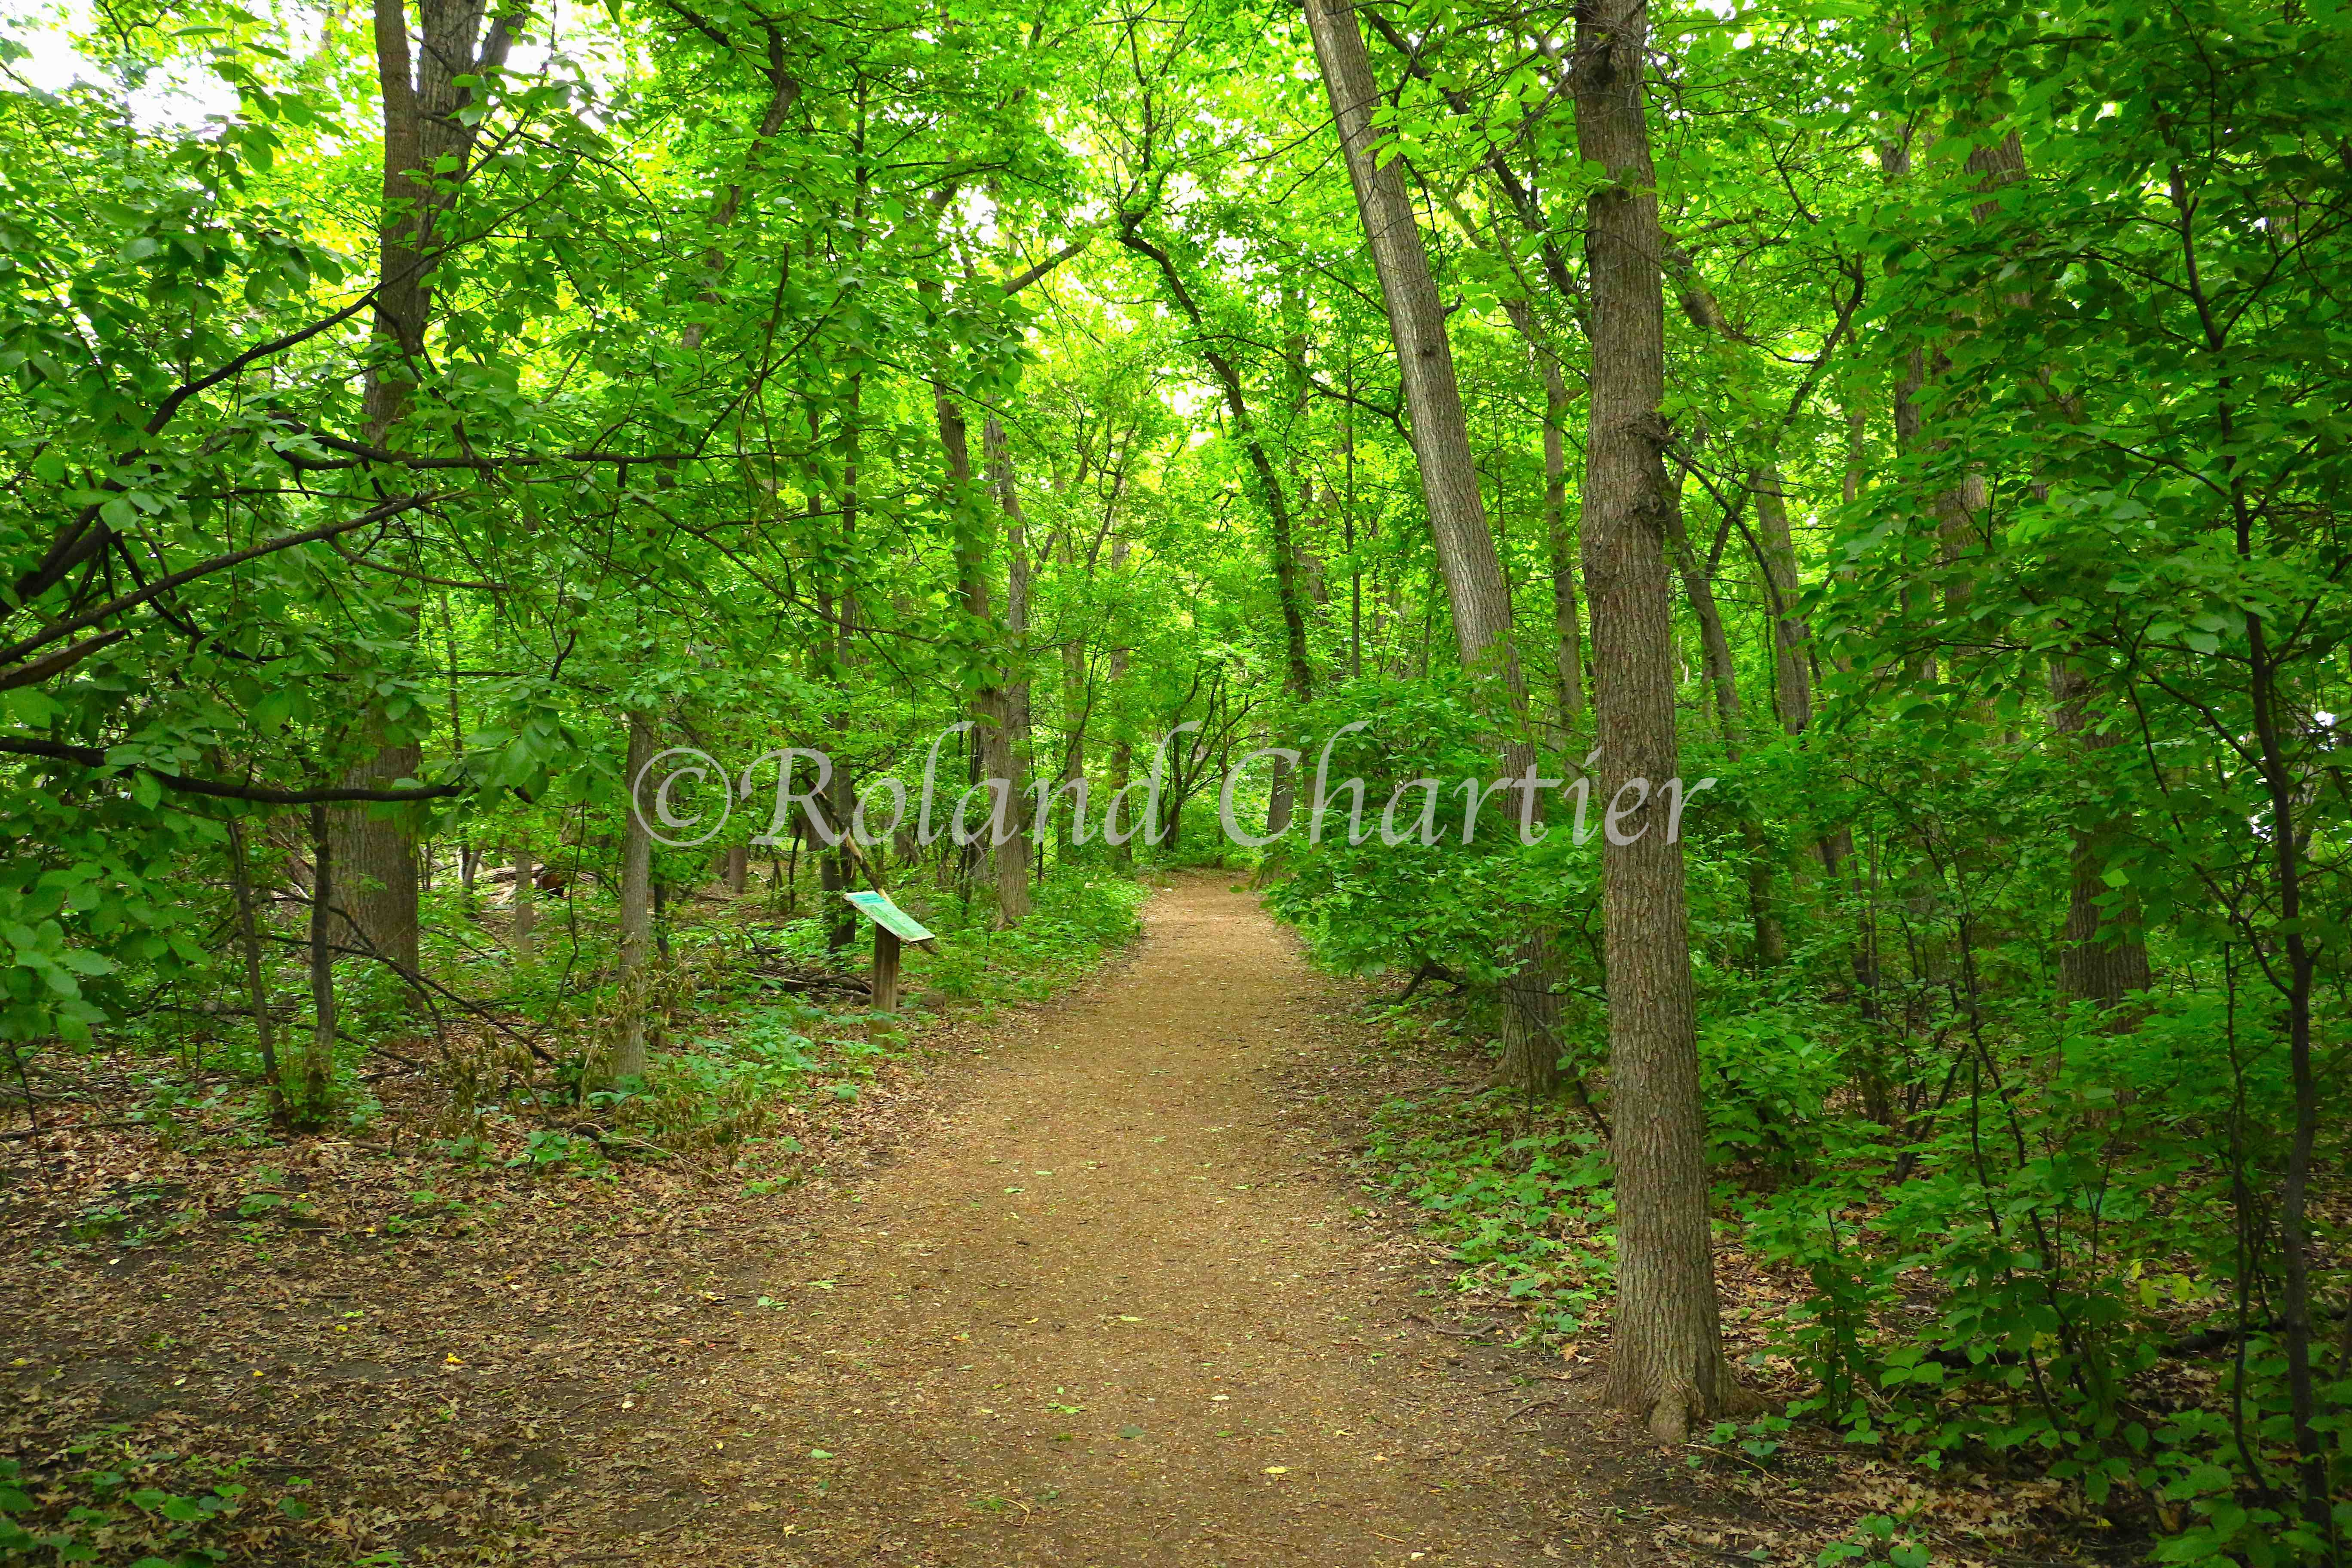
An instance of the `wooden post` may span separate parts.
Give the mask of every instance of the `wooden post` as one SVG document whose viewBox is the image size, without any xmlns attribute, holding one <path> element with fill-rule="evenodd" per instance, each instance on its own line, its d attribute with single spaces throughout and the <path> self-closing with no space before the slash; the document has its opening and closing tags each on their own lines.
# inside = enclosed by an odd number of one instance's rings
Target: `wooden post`
<svg viewBox="0 0 2352 1568">
<path fill-rule="evenodd" d="M 875 1010 L 888 1013 L 897 1011 L 898 997 L 898 982 L 901 939 L 877 922 L 875 926 L 875 946 L 872 976 L 872 1005 Z"/>
</svg>

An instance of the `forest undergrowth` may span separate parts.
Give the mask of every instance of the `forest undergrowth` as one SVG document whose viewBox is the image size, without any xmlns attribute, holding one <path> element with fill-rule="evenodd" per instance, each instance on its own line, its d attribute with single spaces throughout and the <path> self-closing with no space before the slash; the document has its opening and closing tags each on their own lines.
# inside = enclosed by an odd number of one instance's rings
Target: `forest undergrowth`
<svg viewBox="0 0 2352 1568">
<path fill-rule="evenodd" d="M 575 1439 L 584 1421 L 644 1428 L 651 1383 L 723 1365 L 768 1300 L 757 1288 L 785 1234 L 772 1195 L 835 1181 L 910 1132 L 927 1069 L 946 1053 L 971 1049 L 998 1008 L 1050 995 L 1133 935 L 1143 884 L 1107 875 L 1056 882 L 1019 931 L 996 931 L 948 900 L 913 899 L 942 932 L 937 954 L 910 951 L 911 1009 L 887 1017 L 866 1008 L 859 964 L 827 952 L 826 931 L 758 889 L 740 898 L 705 887 L 673 907 L 647 1008 L 661 1022 L 646 1076 L 582 1091 L 612 1028 L 611 911 L 587 893 L 547 960 L 575 989 L 491 993 L 492 966 L 435 965 L 447 986 L 440 1027 L 393 987 L 371 994 L 337 1059 L 334 1124 L 291 1139 L 275 1129 L 247 1020 L 156 1005 L 85 1050 L 22 1062 L 0 1149 L 8 1172 L 0 1233 L 23 1263 L 0 1286 L 10 1399 L 0 1432 L 0 1563 L 485 1563 L 553 1550 L 606 1516 L 638 1524 L 675 1504 L 632 1489 L 634 1459 Z M 436 930 L 499 933 L 506 913 L 484 900 Z"/>
<path fill-rule="evenodd" d="M 1766 1412 L 1715 1424 L 1681 1458 L 1703 1491 L 1757 1511 L 1821 1565 L 2197 1561 L 2246 1540 L 2231 1499 L 2241 1431 L 2282 1427 L 2281 1357 L 2261 1325 L 2242 1322 L 2215 1275 L 2214 1252 L 2231 1241 L 2210 1184 L 2226 1178 L 2225 1151 L 2196 1143 L 2197 1124 L 2227 1110 L 2183 1093 L 2184 1067 L 2227 1022 L 2192 1002 L 2159 1011 L 2128 1037 L 2091 1028 L 2066 1042 L 2064 1065 L 2011 1100 L 1956 1094 L 1895 1130 L 1874 1125 L 1817 1044 L 1826 1020 L 1789 1006 L 1714 1016 L 1701 1037 L 1711 1096 L 1717 1279 L 1727 1353 Z M 1386 976 L 1360 982 L 1371 1040 L 1345 1078 L 1312 1086 L 1327 1115 L 1349 1126 L 1364 1191 L 1411 1225 L 1452 1278 L 1451 1318 L 1487 1341 L 1538 1350 L 1576 1370 L 1607 1364 L 1614 1279 L 1614 1203 L 1599 1111 L 1496 1085 L 1492 1008 L 1472 993 Z M 2121 1074 L 2150 1087 L 2144 1094 L 2100 1092 Z"/>
</svg>

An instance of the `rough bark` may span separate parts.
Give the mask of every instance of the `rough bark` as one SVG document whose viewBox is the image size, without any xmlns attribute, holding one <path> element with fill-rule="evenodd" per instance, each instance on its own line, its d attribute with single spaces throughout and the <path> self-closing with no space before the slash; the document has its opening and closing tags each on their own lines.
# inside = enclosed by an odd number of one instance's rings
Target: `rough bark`
<svg viewBox="0 0 2352 1568">
<path fill-rule="evenodd" d="M 1490 533 L 1466 427 L 1443 307 L 1406 192 L 1402 158 L 1383 160 L 1371 116 L 1378 95 L 1352 0 L 1307 0 L 1307 19 L 1398 354 L 1414 455 L 1455 630 L 1461 665 L 1475 680 L 1499 684 L 1516 723 L 1526 722 L 1526 693 L 1512 643 L 1510 598 Z M 1504 987 L 1502 1080 L 1534 1094 L 1559 1088 L 1557 969 L 1548 933 L 1530 928 L 1507 936 L 1516 962 Z M 1516 737 L 1503 747 L 1503 773 L 1514 776 L 1535 764 L 1534 746 Z"/>
<path fill-rule="evenodd" d="M 371 446 L 389 447 L 428 364 L 426 342 L 433 310 L 432 261 L 442 237 L 436 223 L 452 200 L 479 131 L 461 115 L 476 89 L 458 81 L 502 68 L 511 44 L 516 21 L 503 11 L 485 29 L 483 0 L 419 0 L 417 37 L 412 41 L 404 0 L 373 0 L 373 35 L 384 129 L 376 301 L 372 325 L 376 357 L 365 378 L 362 436 Z M 361 944 L 414 972 L 417 963 L 417 872 L 413 828 L 403 814 L 338 811 L 329 832 L 337 838 L 350 891 L 342 905 Z M 391 743 L 350 769 L 344 781 L 352 787 L 376 787 L 417 772 L 421 754 L 415 745 Z M 455 172 L 431 173 L 444 157 L 457 160 Z"/>
<path fill-rule="evenodd" d="M 343 919 L 342 941 L 415 973 L 418 966 L 418 869 L 413 833 L 405 819 L 404 808 L 354 805 L 331 810 L 328 836 L 333 839 L 339 869 L 334 908 Z M 342 777 L 345 787 L 382 789 L 422 771 L 422 748 L 411 743 L 381 747 L 373 755 L 349 767 Z"/>
<path fill-rule="evenodd" d="M 625 810 L 620 898 L 620 929 L 616 967 L 625 1012 L 613 1065 L 614 1078 L 643 1077 L 646 1065 L 646 1031 L 645 994 L 651 952 L 652 918 L 651 837 L 634 798 L 638 778 L 657 751 L 651 719 L 646 714 L 633 710 L 627 715 L 628 741 L 625 767 Z"/>
<path fill-rule="evenodd" d="M 1679 771 L 1667 549 L 1677 503 L 1664 468 L 1663 238 L 1642 91 L 1648 13 L 1640 0 L 1587 0 L 1579 6 L 1571 71 L 1580 156 L 1609 175 L 1587 200 L 1587 247 L 1593 322 L 1582 541 L 1593 631 L 1601 799 L 1612 799 L 1631 778 L 1651 780 L 1653 803 Z M 1614 839 L 1604 837 L 1604 919 L 1619 1238 L 1619 1290 L 1608 1399 L 1642 1419 L 1657 1440 L 1673 1442 L 1734 1403 L 1735 1388 L 1723 1354 L 1712 1256 L 1702 1100 L 1681 847 L 1667 841 L 1657 812 L 1643 809 Z"/>
</svg>

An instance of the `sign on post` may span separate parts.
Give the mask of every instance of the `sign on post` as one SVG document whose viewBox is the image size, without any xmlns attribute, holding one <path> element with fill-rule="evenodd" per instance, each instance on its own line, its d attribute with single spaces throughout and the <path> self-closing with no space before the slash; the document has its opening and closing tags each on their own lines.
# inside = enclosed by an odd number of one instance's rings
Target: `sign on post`
<svg viewBox="0 0 2352 1568">
<path fill-rule="evenodd" d="M 850 905 L 872 922 L 876 931 L 872 986 L 872 1005 L 877 1011 L 895 1012 L 898 1005 L 899 957 L 902 942 L 912 942 L 937 949 L 935 936 L 884 893 L 878 890 L 848 891 L 845 896 Z"/>
</svg>

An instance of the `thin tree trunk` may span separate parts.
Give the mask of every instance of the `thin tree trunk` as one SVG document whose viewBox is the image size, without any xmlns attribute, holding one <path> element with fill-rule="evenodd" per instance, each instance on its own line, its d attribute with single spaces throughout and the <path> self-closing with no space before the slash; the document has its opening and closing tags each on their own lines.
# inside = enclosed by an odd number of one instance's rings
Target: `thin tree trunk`
<svg viewBox="0 0 2352 1568">
<path fill-rule="evenodd" d="M 1813 703 L 1809 626 L 1798 608 L 1800 581 L 1781 475 L 1776 468 L 1766 464 L 1751 469 L 1748 479 L 1756 507 L 1774 636 L 1776 681 L 1774 692 L 1776 712 L 1785 734 L 1801 735 L 1810 726 Z"/>
<path fill-rule="evenodd" d="M 1195 330 L 1194 347 L 1215 378 L 1256 482 L 1269 520 L 1277 601 L 1285 629 L 1286 689 L 1299 703 L 1311 700 L 1314 688 L 1292 515 L 1282 484 L 1251 414 L 1237 364 L 1206 335 L 1209 330 L 1202 309 L 1167 249 L 1143 237 L 1131 225 L 1120 236 L 1122 244 L 1155 263 L 1169 296 Z"/>
<path fill-rule="evenodd" d="M 1107 800 L 1116 802 L 1131 781 L 1134 756 L 1130 726 L 1125 716 L 1124 686 L 1129 671 L 1129 649 L 1116 641 L 1109 653 L 1108 678 L 1114 719 L 1114 734 Z M 1134 868 L 1134 835 L 1130 832 L 1124 841 L 1111 847 L 1114 867 L 1123 875 L 1131 875 Z M 1123 532 L 1112 537 L 1109 566 L 1115 574 L 1125 570 L 1130 548 Z"/>
<path fill-rule="evenodd" d="M 1005 816 L 1013 831 L 995 850 L 996 922 L 1003 929 L 1019 925 L 1030 913 L 1031 841 L 1021 811 L 1027 791 L 1031 733 L 1031 689 L 1026 671 L 1030 570 L 1025 524 L 1012 454 L 1001 423 L 992 412 L 983 422 L 983 446 L 992 488 L 1004 521 L 1008 565 L 1004 631 L 1009 646 L 1009 668 L 999 700 L 1000 726 L 994 739 L 995 764 L 988 774 L 1006 781 Z"/>
<path fill-rule="evenodd" d="M 1526 299 L 1507 301 L 1507 310 L 1526 344 L 1545 386 L 1546 405 L 1543 431 L 1545 531 L 1551 580 L 1555 651 L 1553 665 L 1554 700 L 1563 740 L 1583 729 L 1586 702 L 1573 531 L 1567 510 L 1566 418 L 1571 400 L 1559 356 Z"/>
<path fill-rule="evenodd" d="M 1544 511 L 1551 575 L 1556 647 L 1555 672 L 1556 695 L 1563 729 L 1574 733 L 1583 729 L 1586 703 L 1576 572 L 1575 543 L 1566 508 L 1566 461 L 1564 426 L 1570 397 L 1556 358 L 1548 353 L 1542 355 L 1547 398 L 1544 446 L 1545 476 Z"/>
<path fill-rule="evenodd" d="M 337 1003 L 333 970 L 336 922 L 333 902 L 336 888 L 334 836 L 325 806 L 314 804 L 310 808 L 313 867 L 310 924 L 309 974 L 314 1010 L 314 1024 L 303 1055 L 301 1088 L 292 1122 L 299 1128 L 315 1129 L 324 1123 L 331 1096 L 337 1022 Z"/>
<path fill-rule="evenodd" d="M 651 837 L 634 799 L 637 779 L 657 752 L 651 719 L 640 711 L 627 714 L 628 742 L 625 763 L 623 845 L 616 974 L 625 1011 L 613 1066 L 614 1079 L 643 1078 L 646 1068 L 646 991 L 652 935 Z"/>
<path fill-rule="evenodd" d="M 1737 763 L 1744 755 L 1746 741 L 1744 710 L 1738 690 L 1736 668 L 1708 568 L 1696 556 L 1682 525 L 1678 507 L 1669 507 L 1667 517 L 1672 546 L 1685 588 L 1686 599 L 1700 627 L 1703 670 L 1716 699 L 1718 723 L 1727 760 Z M 1753 810 L 1741 809 L 1737 819 L 1744 853 L 1755 961 L 1759 967 L 1772 967 L 1787 961 L 1789 943 L 1773 899 L 1774 860 L 1767 837 Z"/>
<path fill-rule="evenodd" d="M 516 849 L 514 859 L 515 883 L 510 919 L 510 947 L 516 965 L 526 968 L 532 963 L 535 956 L 536 898 L 536 868 L 532 853 L 529 847 Z"/>
<path fill-rule="evenodd" d="M 269 1008 L 257 929 L 245 836 L 240 819 L 231 816 L 227 823 L 233 881 L 250 1005 L 257 1033 L 257 1047 L 262 1062 L 272 1124 L 283 1128 L 288 1122 L 288 1109 L 276 1053 L 274 1021 Z"/>
<path fill-rule="evenodd" d="M 839 567 L 820 576 L 815 592 L 819 618 L 831 630 L 811 650 L 813 676 L 833 690 L 840 718 L 845 722 L 853 700 L 849 676 L 856 657 L 855 637 L 861 611 L 848 563 L 856 559 L 856 531 L 860 510 L 859 466 L 862 450 L 863 374 L 850 377 L 845 433 L 847 447 L 839 498 Z M 846 835 L 853 824 L 856 799 L 856 782 L 846 757 L 836 754 L 823 808 L 835 829 Z M 839 895 L 855 887 L 856 872 L 850 839 L 845 837 L 829 851 L 818 854 L 820 889 L 825 894 Z M 856 942 L 858 925 L 854 910 L 837 897 L 820 899 L 820 914 L 831 917 L 826 938 L 828 952 L 841 953 Z M 950 416 L 959 444 L 963 435 L 961 408 L 950 400 L 940 404 L 943 437 Z M 811 530 L 824 529 L 822 500 L 813 489 L 807 500 Z M 820 436 L 819 416 L 813 407 L 808 416 L 812 442 Z M 969 479 L 969 461 L 964 461 L 954 494 L 965 500 L 961 484 Z"/>
<path fill-rule="evenodd" d="M 1404 185 L 1402 157 L 1383 162 L 1370 115 L 1379 97 L 1351 0 L 1307 0 L 1307 16 L 1399 357 L 1415 458 L 1454 625 L 1460 663 L 1475 680 L 1499 686 L 1512 722 L 1522 730 L 1502 748 L 1503 773 L 1516 776 L 1536 765 L 1535 749 L 1524 733 L 1527 698 L 1512 641 L 1510 599 L 1487 522 L 1462 407 L 1444 310 Z M 1506 935 L 1516 962 L 1504 985 L 1502 1080 L 1532 1093 L 1551 1092 L 1559 1084 L 1557 964 L 1548 934 L 1533 927 Z"/>
<path fill-rule="evenodd" d="M 1664 461 L 1663 252 L 1643 88 L 1648 14 L 1640 0 L 1586 0 L 1579 7 L 1571 72 L 1580 156 L 1609 177 L 1587 200 L 1588 265 L 1593 327 L 1582 540 L 1592 618 L 1601 799 L 1615 800 L 1629 779 L 1647 779 L 1653 803 L 1680 770 L 1674 713 L 1675 666 L 1666 553 L 1679 500 L 1669 487 Z M 1712 1256 L 1706 1142 L 1681 847 L 1645 807 L 1620 835 L 1604 837 L 1604 921 L 1619 1240 L 1619 1286 L 1608 1397 L 1643 1420 L 1657 1441 L 1680 1442 L 1693 1422 L 1722 1413 L 1736 1395 L 1722 1348 Z"/>
</svg>

